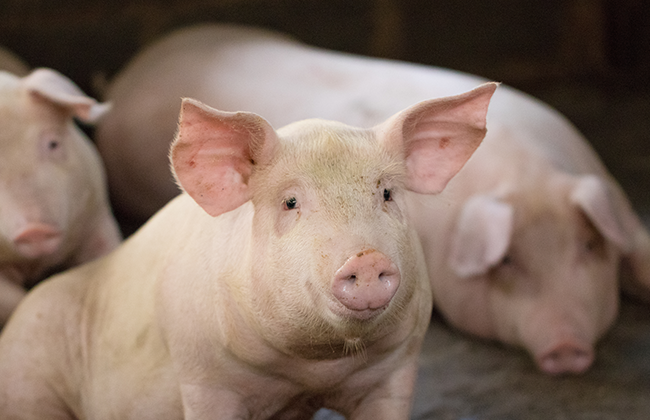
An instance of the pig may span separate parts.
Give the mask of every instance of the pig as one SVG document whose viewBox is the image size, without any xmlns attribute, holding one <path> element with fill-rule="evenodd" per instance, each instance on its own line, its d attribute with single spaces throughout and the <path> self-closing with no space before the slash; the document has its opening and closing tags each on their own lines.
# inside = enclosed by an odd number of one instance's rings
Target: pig
<svg viewBox="0 0 650 420">
<path fill-rule="evenodd" d="M 595 343 L 615 321 L 619 304 L 619 265 L 626 259 L 640 279 L 647 283 L 650 278 L 650 245 L 647 232 L 633 211 L 620 188 L 592 153 L 581 150 L 586 144 L 576 132 L 544 142 L 545 137 L 532 137 L 492 123 L 490 130 L 491 135 L 442 194 L 439 204 L 417 194 L 410 195 L 408 202 L 410 217 L 420 236 L 429 267 L 436 267 L 437 273 L 431 280 L 437 307 L 452 325 L 477 336 L 523 346 L 529 351 L 540 370 L 553 375 L 583 373 L 593 364 Z M 437 240 L 449 245 L 442 249 Z M 551 128 L 543 136 L 554 135 Z M 552 143 L 566 140 L 564 146 Z M 437 215 L 436 222 L 430 221 L 433 214 Z"/>
<path fill-rule="evenodd" d="M 445 191 L 443 201 L 408 192 L 408 211 L 423 244 L 436 307 L 455 328 L 483 337 L 526 348 L 542 371 L 552 374 L 584 372 L 594 360 L 594 345 L 614 321 L 618 307 L 619 267 L 632 274 L 619 277 L 625 290 L 648 300 L 650 285 L 650 247 L 648 234 L 622 191 L 582 135 L 567 119 L 544 103 L 504 85 L 494 94 L 488 115 L 488 132 L 482 146 Z M 178 96 L 191 95 L 225 110 L 251 109 L 278 125 L 303 118 L 320 117 L 362 127 L 374 126 L 409 104 L 431 97 L 457 94 L 485 81 L 478 77 L 440 68 L 343 54 L 307 46 L 284 35 L 260 29 L 229 25 L 202 25 L 179 30 L 142 51 L 114 79 L 107 96 L 118 106 L 98 127 L 98 146 L 106 161 L 117 206 L 137 220 L 143 220 L 179 192 L 166 172 L 166 154 L 176 126 L 170 121 L 178 109 Z"/>
<path fill-rule="evenodd" d="M 1 46 L 0 47 L 0 71 L 5 71 L 20 76 L 26 76 L 29 72 L 29 67 L 23 60 L 7 49 Z"/>
<path fill-rule="evenodd" d="M 420 102 L 368 130 L 330 121 L 310 118 L 275 131 L 268 122 L 252 112 L 221 112 L 191 98 L 182 101 L 178 132 L 170 153 L 174 175 L 183 191 L 111 254 L 43 282 L 28 294 L 0 336 L 0 417 L 7 419 L 117 418 L 122 419 L 307 419 L 322 405 L 353 419 L 408 419 L 419 351 L 430 319 L 432 295 L 417 234 L 409 225 L 405 205 L 406 190 L 428 195 L 440 192 L 484 138 L 486 109 L 497 84 L 487 83 L 461 95 Z"/>
<path fill-rule="evenodd" d="M 121 234 L 109 206 L 105 174 L 99 155 L 89 140 L 74 124 L 73 116 L 85 122 L 94 122 L 108 108 L 85 95 L 69 79 L 51 69 L 39 68 L 22 78 L 0 70 L 0 329 L 29 288 L 53 272 L 91 260 L 115 248 L 121 241 Z"/>
</svg>

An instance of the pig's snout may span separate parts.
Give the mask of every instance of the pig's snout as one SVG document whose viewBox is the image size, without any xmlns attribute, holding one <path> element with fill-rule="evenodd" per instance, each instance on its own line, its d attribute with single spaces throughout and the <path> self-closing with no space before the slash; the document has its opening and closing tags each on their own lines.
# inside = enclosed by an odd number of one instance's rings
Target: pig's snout
<svg viewBox="0 0 650 420">
<path fill-rule="evenodd" d="M 537 362 L 540 369 L 546 373 L 555 375 L 569 373 L 579 374 L 584 372 L 592 365 L 594 358 L 594 352 L 590 345 L 573 342 L 564 342 L 554 346 L 542 354 L 537 358 Z"/>
<path fill-rule="evenodd" d="M 399 270 L 389 257 L 380 252 L 373 250 L 368 250 L 359 253 L 348 259 L 340 269 L 336 272 L 332 288 L 333 294 L 344 306 L 352 311 L 352 315 L 359 318 L 369 318 L 378 311 L 384 309 L 390 302 L 399 287 L 400 279 L 400 274 Z"/>
<path fill-rule="evenodd" d="M 26 227 L 22 230 L 13 238 L 13 242 L 19 253 L 28 258 L 34 258 L 49 255 L 57 251 L 62 241 L 62 232 L 52 226 L 44 224 L 34 224 Z"/>
</svg>

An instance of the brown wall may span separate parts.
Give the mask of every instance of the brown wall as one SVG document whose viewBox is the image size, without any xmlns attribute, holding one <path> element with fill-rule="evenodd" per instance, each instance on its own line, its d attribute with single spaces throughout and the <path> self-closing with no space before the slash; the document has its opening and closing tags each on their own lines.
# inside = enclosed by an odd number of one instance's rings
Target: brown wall
<svg viewBox="0 0 650 420">
<path fill-rule="evenodd" d="M 101 72 L 111 75 L 142 46 L 173 28 L 205 21 L 246 23 L 273 28 L 288 32 L 309 43 L 333 49 L 401 59 L 463 70 L 522 86 L 551 82 L 558 78 L 595 78 L 605 83 L 623 73 L 634 80 L 650 81 L 650 13 L 642 6 L 643 0 L 547 0 L 543 2 L 519 0 L 319 0 L 149 0 L 127 1 L 69 0 L 1 0 L 0 5 L 0 43 L 15 51 L 34 66 L 51 66 L 70 76 L 83 86 L 88 86 L 91 75 Z"/>
</svg>

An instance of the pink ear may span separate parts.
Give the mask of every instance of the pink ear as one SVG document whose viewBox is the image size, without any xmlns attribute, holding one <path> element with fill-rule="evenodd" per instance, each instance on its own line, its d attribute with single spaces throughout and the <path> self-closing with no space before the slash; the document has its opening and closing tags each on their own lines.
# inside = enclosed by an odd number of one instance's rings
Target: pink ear
<svg viewBox="0 0 650 420">
<path fill-rule="evenodd" d="M 453 234 L 449 259 L 450 266 L 459 277 L 466 277 L 484 274 L 504 257 L 510 245 L 513 228 L 513 210 L 512 206 L 493 197 L 484 195 L 477 195 L 467 200 L 463 207 Z"/>
<path fill-rule="evenodd" d="M 402 146 L 405 151 L 408 180 L 407 188 L 418 193 L 433 194 L 441 192 L 451 178 L 459 171 L 480 144 L 486 133 L 486 116 L 489 102 L 498 84 L 494 83 L 486 83 L 473 90 L 460 95 L 421 102 L 397 114 L 377 128 L 387 142 Z"/>
<path fill-rule="evenodd" d="M 182 188 L 210 215 L 217 216 L 240 206 L 250 199 L 250 192 L 248 182 L 255 160 L 268 160 L 277 138 L 271 126 L 262 118 L 255 114 L 242 112 L 234 113 L 219 111 L 192 99 L 183 99 L 180 116 L 178 133 L 171 147 L 170 156 L 175 177 Z"/>
<path fill-rule="evenodd" d="M 70 109 L 75 116 L 85 122 L 90 123 L 95 122 L 110 109 L 110 104 L 100 103 L 84 94 L 71 80 L 59 73 L 51 69 L 44 68 L 40 68 L 35 70 L 22 80 L 23 85 L 30 91 L 39 95 L 59 105 Z"/>
<path fill-rule="evenodd" d="M 585 175 L 580 177 L 570 196 L 571 201 L 580 207 L 603 236 L 618 246 L 624 253 L 630 250 L 632 240 L 625 232 L 621 218 L 608 191 L 605 183 L 598 177 L 594 175 Z"/>
</svg>

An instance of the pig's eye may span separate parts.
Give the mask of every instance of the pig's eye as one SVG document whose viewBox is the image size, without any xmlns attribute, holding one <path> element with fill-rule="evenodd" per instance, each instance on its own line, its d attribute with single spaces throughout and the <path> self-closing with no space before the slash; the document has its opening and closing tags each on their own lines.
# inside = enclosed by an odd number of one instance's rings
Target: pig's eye
<svg viewBox="0 0 650 420">
<path fill-rule="evenodd" d="M 507 254 L 501 259 L 500 264 L 502 266 L 511 266 L 513 263 L 513 259 L 511 255 Z"/>
<path fill-rule="evenodd" d="M 282 203 L 283 203 L 283 209 L 286 210 L 292 210 L 297 208 L 297 200 L 295 197 L 291 197 L 291 198 L 284 199 Z"/>
<path fill-rule="evenodd" d="M 384 189 L 383 193 L 383 197 L 385 202 L 392 201 L 392 193 L 390 189 Z"/>
<path fill-rule="evenodd" d="M 61 138 L 57 135 L 50 134 L 44 135 L 41 140 L 40 149 L 41 156 L 46 159 L 55 161 L 63 159 L 65 156 L 65 151 L 64 144 Z"/>
<path fill-rule="evenodd" d="M 599 235 L 597 236 L 595 235 L 594 237 L 590 238 L 584 242 L 584 250 L 587 254 L 603 258 L 606 256 L 606 250 L 605 241 L 603 237 Z"/>
<path fill-rule="evenodd" d="M 60 143 L 57 139 L 53 139 L 48 141 L 47 146 L 46 146 L 48 150 L 53 151 L 59 148 L 60 147 Z"/>
</svg>

